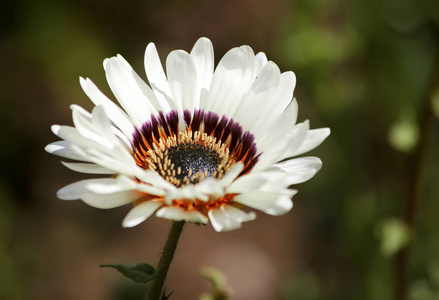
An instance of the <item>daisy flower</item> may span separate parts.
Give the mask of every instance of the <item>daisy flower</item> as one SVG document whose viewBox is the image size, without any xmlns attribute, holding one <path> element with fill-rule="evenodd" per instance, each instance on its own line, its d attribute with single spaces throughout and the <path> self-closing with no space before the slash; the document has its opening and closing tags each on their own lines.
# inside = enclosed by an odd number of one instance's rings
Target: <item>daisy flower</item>
<svg viewBox="0 0 439 300">
<path fill-rule="evenodd" d="M 212 43 L 206 38 L 199 38 L 190 53 L 180 50 L 171 51 L 166 60 L 166 73 L 162 66 L 155 45 L 151 42 L 146 49 L 144 64 L 149 85 L 137 74 L 121 55 L 104 60 L 104 67 L 108 83 L 120 106 L 105 96 L 90 79 L 79 78 L 84 91 L 95 105 L 91 113 L 76 105 L 71 105 L 74 127 L 53 125 L 51 130 L 63 140 L 49 144 L 46 148 L 47 152 L 80 162 L 61 162 L 68 168 L 78 172 L 108 175 L 104 178 L 87 179 L 70 184 L 58 191 L 57 196 L 65 200 L 79 199 L 94 207 L 107 209 L 129 204 L 134 205 L 123 221 L 123 227 L 131 227 L 139 224 L 152 215 L 173 220 L 206 224 L 210 222 L 216 231 L 227 231 L 240 228 L 241 223 L 255 219 L 256 214 L 247 208 L 259 210 L 271 215 L 286 214 L 292 207 L 292 197 L 297 191 L 288 187 L 309 180 L 321 167 L 321 160 L 316 157 L 291 158 L 317 147 L 331 133 L 328 128 L 310 130 L 308 121 L 296 124 L 299 105 L 293 96 L 296 79 L 293 72 L 280 72 L 279 67 L 262 53 L 255 54 L 248 45 L 229 50 L 214 69 L 214 55 Z"/>
</svg>

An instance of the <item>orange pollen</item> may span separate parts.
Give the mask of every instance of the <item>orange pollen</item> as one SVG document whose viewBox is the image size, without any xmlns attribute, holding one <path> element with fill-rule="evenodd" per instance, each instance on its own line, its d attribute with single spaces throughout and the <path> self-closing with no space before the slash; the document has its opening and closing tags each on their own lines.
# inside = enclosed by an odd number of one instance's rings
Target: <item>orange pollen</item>
<svg viewBox="0 0 439 300">
<path fill-rule="evenodd" d="M 214 199 L 212 198 L 207 201 L 203 201 L 198 199 L 192 200 L 194 199 L 174 199 L 170 205 L 164 204 L 167 206 L 184 208 L 183 209 L 187 211 L 196 210 L 207 215 L 208 211 L 215 208 L 218 208 L 225 204 L 236 204 L 232 201 L 237 194 L 227 194 L 219 198 Z M 135 201 L 134 206 L 136 206 L 142 203 L 153 200 L 160 201 L 164 203 L 166 202 L 163 196 L 156 196 L 147 194 L 139 200 Z"/>
</svg>

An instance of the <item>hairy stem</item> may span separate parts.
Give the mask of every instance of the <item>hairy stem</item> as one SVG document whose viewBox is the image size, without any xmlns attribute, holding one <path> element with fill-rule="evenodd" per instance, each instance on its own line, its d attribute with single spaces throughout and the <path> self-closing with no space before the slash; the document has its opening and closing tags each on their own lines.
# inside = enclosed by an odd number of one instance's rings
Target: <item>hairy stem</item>
<svg viewBox="0 0 439 300">
<path fill-rule="evenodd" d="M 185 221 L 180 221 L 178 222 L 174 222 L 171 229 L 165 246 L 160 260 L 157 269 L 157 275 L 153 281 L 146 300 L 160 300 L 162 294 L 164 283 L 178 243 Z"/>
</svg>

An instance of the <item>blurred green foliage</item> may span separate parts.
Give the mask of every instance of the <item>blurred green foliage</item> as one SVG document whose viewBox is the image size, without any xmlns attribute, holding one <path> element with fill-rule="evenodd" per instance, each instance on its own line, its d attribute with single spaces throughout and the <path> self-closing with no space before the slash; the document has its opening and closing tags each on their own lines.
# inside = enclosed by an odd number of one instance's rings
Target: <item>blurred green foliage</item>
<svg viewBox="0 0 439 300">
<path fill-rule="evenodd" d="M 230 299 L 230 292 L 228 291 L 226 282 L 227 280 L 226 276 L 219 270 L 215 268 L 209 267 L 204 267 L 200 272 L 201 276 L 205 278 L 209 281 L 212 286 L 211 291 L 207 293 L 201 295 L 199 300 L 226 300 Z"/>
<path fill-rule="evenodd" d="M 199 36 L 208 36 L 214 43 L 217 60 L 231 47 L 247 43 L 258 51 L 263 51 L 284 70 L 294 70 L 298 79 L 296 95 L 299 102 L 301 118 L 310 118 L 312 128 L 327 126 L 333 131 L 326 143 L 311 154 L 322 158 L 325 166 L 315 179 L 303 186 L 297 201 L 303 214 L 301 266 L 286 266 L 277 291 L 273 291 L 273 299 L 340 300 L 393 299 L 395 255 L 408 243 L 408 231 L 411 237 L 411 253 L 408 268 L 410 300 L 438 299 L 439 281 L 439 203 L 439 182 L 438 87 L 434 77 L 438 67 L 439 43 L 439 6 L 437 0 L 342 1 L 316 0 L 242 1 L 137 1 L 60 0 L 55 2 L 46 0 L 31 1 L 17 0 L 3 5 L 0 47 L 2 62 L 0 100 L 0 298 L 13 300 L 26 299 L 61 299 L 60 293 L 74 292 L 71 286 L 64 287 L 56 279 L 66 272 L 61 266 L 47 267 L 49 262 L 68 263 L 87 235 L 78 235 L 70 242 L 77 228 L 66 221 L 69 211 L 94 230 L 90 234 L 98 245 L 97 232 L 110 237 L 120 222 L 107 214 L 98 215 L 74 206 L 56 205 L 54 191 L 66 183 L 83 177 L 61 169 L 53 159 L 43 152 L 43 147 L 54 139 L 49 130 L 51 123 L 70 123 L 68 104 L 75 103 L 90 109 L 91 105 L 79 88 L 78 76 L 91 77 L 104 92 L 111 96 L 102 71 L 102 59 L 121 52 L 142 76 L 142 53 L 147 43 L 154 40 L 164 54 L 172 48 L 189 49 Z M 419 181 L 421 190 L 415 213 L 415 228 L 406 228 L 403 218 L 410 187 L 413 183 L 410 165 L 421 134 L 427 138 Z M 421 132 L 422 108 L 429 102 L 436 115 L 427 132 Z M 64 243 L 73 250 L 64 254 L 70 258 L 65 261 L 56 243 Z M 124 299 L 123 292 L 115 298 Z"/>
<path fill-rule="evenodd" d="M 400 217 L 404 215 L 410 185 L 414 184 L 408 166 L 419 138 L 418 125 L 421 121 L 423 106 L 430 101 L 432 90 L 438 83 L 437 79 L 439 34 L 437 14 L 439 10 L 438 1 L 350 1 L 301 0 L 292 2 L 292 9 L 279 36 L 276 52 L 286 69 L 294 69 L 298 78 L 297 96 L 301 108 L 306 110 L 305 115 L 318 114 L 312 121 L 330 125 L 332 133 L 326 148 L 316 150 L 324 163 L 323 172 L 331 176 L 315 188 L 316 192 L 302 197 L 316 199 L 310 210 L 319 211 L 311 226 L 315 232 L 313 246 L 325 252 L 315 257 L 311 255 L 308 268 L 291 279 L 284 299 L 394 299 L 394 256 L 386 257 L 397 252 L 409 242 L 410 230 L 402 221 L 396 221 L 392 216 Z M 410 280 L 425 280 L 427 267 L 437 258 L 438 225 L 439 206 L 437 202 L 439 189 L 435 183 L 439 180 L 438 127 L 437 119 L 425 134 L 430 141 L 424 153 L 420 187 L 422 191 L 416 213 L 416 227 L 413 233 L 413 248 L 408 268 Z M 373 235 L 377 227 L 380 234 Z M 411 288 L 411 298 L 415 299 Z"/>
<path fill-rule="evenodd" d="M 405 224 L 403 220 L 395 218 L 393 219 L 387 219 L 377 224 L 377 235 L 381 242 L 381 250 L 382 254 L 386 256 L 390 256 L 394 255 L 399 252 L 402 248 L 406 247 L 409 242 L 411 237 L 410 230 L 407 224 Z"/>
</svg>

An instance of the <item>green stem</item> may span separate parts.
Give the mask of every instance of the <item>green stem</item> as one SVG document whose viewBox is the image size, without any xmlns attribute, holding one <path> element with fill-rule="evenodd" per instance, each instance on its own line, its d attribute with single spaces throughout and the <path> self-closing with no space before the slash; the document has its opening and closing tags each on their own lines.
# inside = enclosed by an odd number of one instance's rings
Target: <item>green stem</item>
<svg viewBox="0 0 439 300">
<path fill-rule="evenodd" d="M 153 281 L 146 300 L 160 300 L 162 295 L 163 287 L 167 274 L 175 252 L 182 230 L 185 222 L 183 220 L 178 222 L 174 222 L 171 229 L 165 246 L 160 260 L 157 269 L 157 275 Z"/>
</svg>

